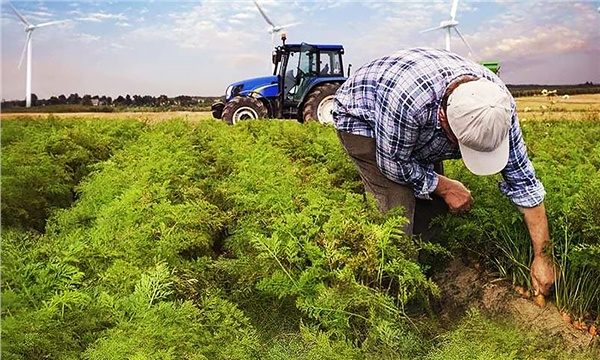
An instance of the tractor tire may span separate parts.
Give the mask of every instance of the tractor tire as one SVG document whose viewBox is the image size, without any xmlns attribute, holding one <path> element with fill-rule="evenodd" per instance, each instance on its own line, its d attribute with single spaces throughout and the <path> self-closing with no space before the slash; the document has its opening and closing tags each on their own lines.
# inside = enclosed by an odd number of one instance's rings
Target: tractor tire
<svg viewBox="0 0 600 360">
<path fill-rule="evenodd" d="M 323 124 L 333 124 L 333 117 L 332 113 L 334 101 L 334 96 L 340 85 L 339 83 L 326 83 L 328 84 L 321 85 L 312 90 L 312 91 L 307 97 L 303 111 L 303 122 L 310 122 L 317 121 Z"/>
<path fill-rule="evenodd" d="M 268 113 L 267 109 L 261 101 L 255 98 L 238 96 L 234 98 L 225 105 L 222 115 L 222 119 L 228 124 L 233 125 L 240 121 L 254 119 L 265 118 Z"/>
</svg>

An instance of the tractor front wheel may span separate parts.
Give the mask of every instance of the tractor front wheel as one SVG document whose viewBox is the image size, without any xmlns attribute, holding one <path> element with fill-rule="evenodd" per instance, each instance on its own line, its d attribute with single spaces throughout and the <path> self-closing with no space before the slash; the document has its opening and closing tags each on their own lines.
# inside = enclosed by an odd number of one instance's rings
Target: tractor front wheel
<svg viewBox="0 0 600 360">
<path fill-rule="evenodd" d="M 339 83 L 326 83 L 328 84 L 321 85 L 315 88 L 308 96 L 303 109 L 303 122 L 317 121 L 323 124 L 333 124 L 333 113 L 332 115 L 335 94 L 340 85 Z"/>
<path fill-rule="evenodd" d="M 239 96 L 234 98 L 225 105 L 222 115 L 222 119 L 228 124 L 233 125 L 239 121 L 253 119 L 266 118 L 268 111 L 264 104 L 258 99 L 250 97 L 241 97 Z"/>
</svg>

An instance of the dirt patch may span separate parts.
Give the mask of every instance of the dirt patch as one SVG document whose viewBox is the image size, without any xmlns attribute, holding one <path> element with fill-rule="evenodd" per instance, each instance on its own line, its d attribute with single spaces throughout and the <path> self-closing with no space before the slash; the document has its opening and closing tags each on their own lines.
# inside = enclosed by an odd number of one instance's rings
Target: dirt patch
<svg viewBox="0 0 600 360">
<path fill-rule="evenodd" d="M 564 321 L 559 311 L 551 301 L 547 301 L 546 306 L 542 308 L 518 294 L 508 282 L 500 279 L 494 279 L 488 272 L 476 270 L 472 267 L 468 266 L 460 259 L 455 259 L 447 266 L 446 270 L 434 279 L 440 288 L 440 304 L 442 321 L 446 323 L 452 323 L 464 316 L 467 310 L 474 308 L 489 316 L 506 318 L 510 317 L 525 329 L 532 330 L 550 338 L 556 339 L 571 347 L 586 347 L 590 345 L 593 337 L 583 330 L 579 330 Z"/>
</svg>

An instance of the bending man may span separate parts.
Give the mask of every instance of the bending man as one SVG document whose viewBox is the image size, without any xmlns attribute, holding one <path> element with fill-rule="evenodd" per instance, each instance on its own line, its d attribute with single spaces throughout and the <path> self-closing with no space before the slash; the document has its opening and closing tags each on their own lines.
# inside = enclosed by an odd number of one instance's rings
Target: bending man
<svg viewBox="0 0 600 360">
<path fill-rule="evenodd" d="M 462 157 L 466 167 L 476 175 L 488 175 L 500 172 L 503 178 L 500 189 L 517 207 L 523 215 L 531 237 L 534 251 L 531 274 L 535 294 L 547 294 L 554 280 L 551 261 L 543 252 L 549 241 L 549 231 L 544 203 L 545 189 L 535 176 L 534 169 L 527 155 L 516 111 L 515 101 L 501 80 L 493 73 L 481 65 L 445 50 L 414 48 L 376 59 L 362 66 L 339 88 L 334 101 L 334 124 L 342 144 L 358 168 L 366 190 L 374 195 L 380 211 L 384 212 L 402 205 L 410 222 L 404 230 L 409 234 L 421 234 L 426 232 L 433 217 L 444 212 L 461 213 L 470 211 L 473 201 L 470 191 L 460 182 L 443 176 L 442 160 Z"/>
</svg>

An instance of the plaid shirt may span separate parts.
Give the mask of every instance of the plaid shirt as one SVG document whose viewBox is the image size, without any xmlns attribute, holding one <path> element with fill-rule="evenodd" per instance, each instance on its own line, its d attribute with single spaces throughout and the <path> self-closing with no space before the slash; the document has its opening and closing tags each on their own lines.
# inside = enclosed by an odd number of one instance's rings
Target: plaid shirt
<svg viewBox="0 0 600 360">
<path fill-rule="evenodd" d="M 459 150 L 450 142 L 440 126 L 438 115 L 442 99 L 448 85 L 455 80 L 466 75 L 488 78 L 508 91 L 502 81 L 484 66 L 444 50 L 416 48 L 401 51 L 375 60 L 362 66 L 339 88 L 334 101 L 334 123 L 337 130 L 359 135 L 375 138 L 377 163 L 383 174 L 395 182 L 410 185 L 418 198 L 428 199 L 438 185 L 438 176 L 433 169 L 433 164 L 442 160 L 462 157 Z M 528 158 L 516 111 L 516 105 L 513 99 L 512 104 L 513 109 L 512 124 L 510 131 L 510 150 L 508 163 L 501 173 L 504 181 L 500 185 L 500 190 L 517 205 L 524 207 L 535 207 L 543 201 L 545 194 L 544 187 L 535 176 L 534 169 Z"/>
</svg>

